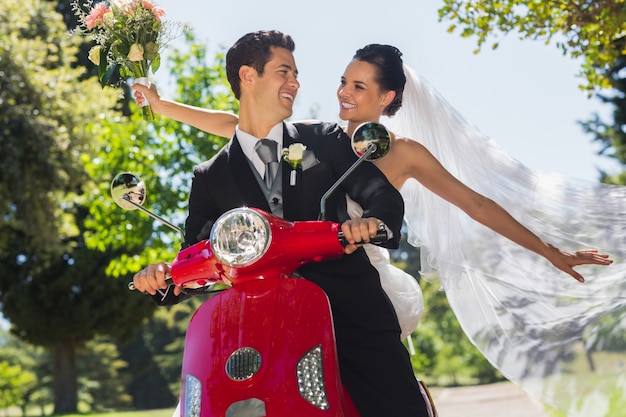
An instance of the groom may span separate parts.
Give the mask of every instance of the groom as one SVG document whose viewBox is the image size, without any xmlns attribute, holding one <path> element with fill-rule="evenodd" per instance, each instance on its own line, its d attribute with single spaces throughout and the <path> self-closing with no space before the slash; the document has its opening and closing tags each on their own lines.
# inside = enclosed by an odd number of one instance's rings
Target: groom
<svg viewBox="0 0 626 417">
<path fill-rule="evenodd" d="M 239 123 L 234 138 L 210 160 L 195 168 L 189 201 L 189 213 L 186 223 L 186 242 L 191 245 L 209 236 L 207 227 L 226 211 L 241 206 L 257 207 L 292 221 L 318 219 L 320 198 L 357 159 L 350 146 L 350 140 L 336 124 L 290 124 L 283 121 L 292 115 L 292 107 L 299 88 L 293 51 L 295 47 L 291 37 L 276 31 L 260 31 L 245 35 L 230 48 L 226 57 L 227 76 L 234 94 L 240 101 Z M 412 417 L 428 415 L 405 348 L 400 341 L 398 321 L 392 306 L 381 287 L 378 274 L 362 248 L 351 243 L 341 259 L 305 265 L 297 271 L 301 276 L 319 285 L 329 297 L 333 313 L 341 377 L 361 415 L 375 417 L 385 416 Z M 327 201 L 327 219 L 342 223 L 342 230 L 349 242 L 368 241 L 376 232 L 379 223 L 383 222 L 393 234 L 388 246 L 397 248 L 403 213 L 403 203 L 400 195 L 373 164 L 364 163 L 358 168 Z M 271 138 L 277 148 L 267 152 L 280 161 L 281 150 L 297 143 L 306 146 L 301 170 L 294 183 L 289 165 L 284 163 L 273 164 L 273 170 L 267 170 L 258 146 Z M 162 263 L 148 266 L 134 276 L 135 288 L 154 294 L 158 288 L 166 288 L 163 276 L 168 266 Z M 363 218 L 349 219 L 346 209 L 346 193 L 364 209 Z M 156 300 L 161 304 L 173 304 L 184 298 L 178 289 L 169 288 L 164 299 Z"/>
</svg>

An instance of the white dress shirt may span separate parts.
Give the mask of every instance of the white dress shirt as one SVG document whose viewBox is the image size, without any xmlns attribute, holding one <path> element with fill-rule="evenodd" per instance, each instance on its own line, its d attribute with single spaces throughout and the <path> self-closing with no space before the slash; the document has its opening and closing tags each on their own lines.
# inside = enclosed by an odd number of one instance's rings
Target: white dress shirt
<svg viewBox="0 0 626 417">
<path fill-rule="evenodd" d="M 258 138 L 250 134 L 239 129 L 239 125 L 237 125 L 235 130 L 236 136 L 244 153 L 253 164 L 262 178 L 265 172 L 265 163 L 263 163 L 254 149 L 257 141 L 264 138 Z M 281 122 L 273 127 L 265 138 L 274 140 L 278 143 L 278 152 L 277 159 L 280 163 L 281 158 L 280 154 L 283 146 L 283 123 Z"/>
</svg>

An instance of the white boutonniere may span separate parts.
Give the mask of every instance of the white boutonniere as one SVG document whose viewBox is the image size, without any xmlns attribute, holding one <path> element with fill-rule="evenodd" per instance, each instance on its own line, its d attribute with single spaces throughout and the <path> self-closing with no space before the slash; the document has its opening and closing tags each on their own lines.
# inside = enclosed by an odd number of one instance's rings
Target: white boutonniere
<svg viewBox="0 0 626 417">
<path fill-rule="evenodd" d="M 287 148 L 283 149 L 282 154 L 284 161 L 290 165 L 292 169 L 290 176 L 290 185 L 294 187 L 296 183 L 297 171 L 300 167 L 301 169 L 304 152 L 307 148 L 306 146 L 300 143 L 294 143 Z"/>
</svg>

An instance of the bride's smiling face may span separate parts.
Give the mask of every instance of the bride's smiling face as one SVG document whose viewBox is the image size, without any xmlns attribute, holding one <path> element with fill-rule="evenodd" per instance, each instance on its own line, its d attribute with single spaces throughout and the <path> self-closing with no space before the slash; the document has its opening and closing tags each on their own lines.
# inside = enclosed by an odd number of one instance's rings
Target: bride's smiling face
<svg viewBox="0 0 626 417">
<path fill-rule="evenodd" d="M 381 92 L 380 86 L 376 80 L 376 67 L 368 62 L 362 61 L 355 59 L 348 65 L 341 78 L 341 82 L 337 92 L 340 107 L 339 116 L 342 120 L 355 123 L 360 123 L 372 121 L 378 121 L 384 109 L 390 101 L 390 95 L 394 92 Z"/>
</svg>

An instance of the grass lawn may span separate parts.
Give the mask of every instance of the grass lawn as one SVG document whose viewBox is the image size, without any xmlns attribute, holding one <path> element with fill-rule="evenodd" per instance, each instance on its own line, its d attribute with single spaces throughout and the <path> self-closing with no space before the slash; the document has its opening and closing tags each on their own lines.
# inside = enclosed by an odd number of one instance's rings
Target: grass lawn
<svg viewBox="0 0 626 417">
<path fill-rule="evenodd" d="M 175 408 L 167 408 L 169 409 L 149 410 L 139 411 L 117 412 L 95 413 L 63 414 L 54 416 L 63 417 L 172 417 Z M 12 409 L 8 410 L 0 410 L 0 417 L 8 416 L 13 417 L 21 416 L 21 412 L 17 409 Z M 39 412 L 29 413 L 28 416 L 31 417 L 40 416 Z"/>
<path fill-rule="evenodd" d="M 63 417 L 83 417 L 87 416 L 92 417 L 171 417 L 174 411 L 174 407 L 170 409 L 151 410 L 141 411 L 119 412 L 102 413 L 92 414 L 75 414 L 63 415 Z"/>
</svg>

